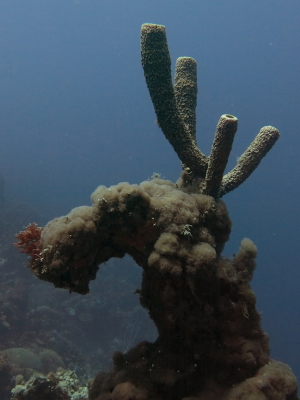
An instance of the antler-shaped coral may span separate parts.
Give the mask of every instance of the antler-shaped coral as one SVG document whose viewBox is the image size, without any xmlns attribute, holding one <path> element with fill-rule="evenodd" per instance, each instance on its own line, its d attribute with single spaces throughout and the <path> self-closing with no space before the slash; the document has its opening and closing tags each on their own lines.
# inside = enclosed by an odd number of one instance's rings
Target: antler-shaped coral
<svg viewBox="0 0 300 400">
<path fill-rule="evenodd" d="M 202 181 L 199 188 L 202 193 L 210 195 L 215 198 L 219 198 L 236 188 L 247 179 L 280 136 L 279 131 L 270 125 L 262 128 L 252 143 L 239 159 L 235 168 L 223 177 L 231 149 L 238 122 L 237 118 L 228 114 L 222 115 L 218 123 L 216 132 L 210 156 L 206 157 L 197 146 L 196 139 L 196 115 L 195 111 L 197 102 L 197 65 L 195 59 L 188 57 L 177 58 L 174 85 L 172 84 L 171 67 L 171 61 L 167 42 L 165 26 L 152 24 L 143 24 L 141 30 L 141 43 L 142 63 L 147 84 L 157 117 L 158 124 L 192 178 Z"/>
</svg>

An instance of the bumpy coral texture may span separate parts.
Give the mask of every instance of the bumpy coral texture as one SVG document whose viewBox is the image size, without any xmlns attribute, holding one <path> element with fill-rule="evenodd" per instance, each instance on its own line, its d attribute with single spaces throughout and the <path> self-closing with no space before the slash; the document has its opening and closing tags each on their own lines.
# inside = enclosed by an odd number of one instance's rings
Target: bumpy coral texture
<svg viewBox="0 0 300 400">
<path fill-rule="evenodd" d="M 122 257 L 127 253 L 144 269 L 140 291 L 140 302 L 149 312 L 158 329 L 159 335 L 155 343 L 142 343 L 124 355 L 118 352 L 114 356 L 114 368 L 111 373 L 96 379 L 91 390 L 90 399 L 179 399 L 204 392 L 209 382 L 213 382 L 224 389 L 253 377 L 269 360 L 268 338 L 260 326 L 260 317 L 255 307 L 255 296 L 249 284 L 255 267 L 256 248 L 250 239 L 244 239 L 238 252 L 231 261 L 222 257 L 221 252 L 230 235 L 231 225 L 225 204 L 208 196 L 185 191 L 169 181 L 155 179 L 136 185 L 123 183 L 107 188 L 101 185 L 92 195 L 92 207 L 77 207 L 66 216 L 50 221 L 41 233 L 41 251 L 39 257 L 32 258 L 30 266 L 37 277 L 53 282 L 57 286 L 84 294 L 88 292 L 89 280 L 95 279 L 98 265 L 112 257 Z"/>
<path fill-rule="evenodd" d="M 33 223 L 28 225 L 25 230 L 18 233 L 14 236 L 19 240 L 13 245 L 21 250 L 22 253 L 25 253 L 34 260 L 37 261 L 40 259 L 40 251 L 41 253 L 40 242 L 41 232 L 43 228 L 38 227 L 37 224 Z"/>
</svg>

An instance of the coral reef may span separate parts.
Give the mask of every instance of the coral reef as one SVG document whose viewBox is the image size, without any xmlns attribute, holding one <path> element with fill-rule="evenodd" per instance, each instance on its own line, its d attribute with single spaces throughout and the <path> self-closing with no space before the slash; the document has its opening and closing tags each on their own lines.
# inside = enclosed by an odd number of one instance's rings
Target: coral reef
<svg viewBox="0 0 300 400">
<path fill-rule="evenodd" d="M 220 255 L 231 232 L 231 223 L 225 204 L 220 197 L 241 184 L 251 173 L 278 138 L 279 133 L 274 127 L 264 127 L 231 172 L 223 177 L 224 171 L 237 127 L 237 119 L 230 115 L 223 115 L 219 122 L 210 157 L 206 157 L 197 147 L 195 133 L 196 77 L 195 60 L 182 58 L 178 61 L 174 88 L 171 81 L 170 62 L 164 27 L 148 24 L 142 27 L 142 61 L 146 79 L 159 124 L 184 165 L 182 176 L 176 184 L 157 178 L 135 185 L 124 183 L 109 187 L 101 186 L 92 194 L 92 206 L 77 207 L 67 215 L 50 221 L 40 232 L 37 254 L 35 250 L 30 254 L 29 267 L 37 278 L 51 282 L 57 287 L 84 294 L 88 293 L 90 281 L 95 279 L 100 264 L 112 258 L 130 255 L 143 270 L 141 286 L 136 292 L 143 307 L 147 309 L 158 330 L 158 338 L 154 343 L 142 342 L 124 354 L 117 350 L 113 356 L 114 367 L 110 373 L 100 373 L 90 387 L 90 400 L 145 400 L 260 399 L 297 400 L 297 382 L 289 367 L 270 359 L 268 337 L 260 326 L 260 316 L 255 307 L 255 296 L 249 284 L 255 268 L 256 247 L 250 239 L 244 239 L 238 252 L 231 260 Z M 30 239 L 20 247 L 30 249 Z"/>
<path fill-rule="evenodd" d="M 22 376 L 25 383 L 33 373 L 46 374 L 61 367 L 74 371 L 83 385 L 90 378 L 95 376 L 99 370 L 108 370 L 112 364 L 111 356 L 116 349 L 126 351 L 145 337 L 152 341 L 156 338 L 154 326 L 149 326 L 151 322 L 143 308 L 138 305 L 138 295 L 132 294 L 139 285 L 139 279 L 129 279 L 133 274 L 139 276 L 141 272 L 129 257 L 125 260 L 110 260 L 100 273 L 101 279 L 94 281 L 88 296 L 84 296 L 74 293 L 70 296 L 67 292 L 53 287 L 35 279 L 28 269 L 24 267 L 23 255 L 16 252 L 13 243 L 13 230 L 27 225 L 30 220 L 40 221 L 36 214 L 28 205 L 21 203 L 14 204 L 5 202 L 0 218 L 4 222 L 0 227 L 0 246 L 6 261 L 1 267 L 0 298 L 0 358 L 1 362 L 0 381 L 0 400 L 11 400 L 10 392 Z M 126 268 L 125 273 L 121 273 L 121 262 L 122 270 Z M 8 223 L 10 218 L 12 226 Z"/>
<path fill-rule="evenodd" d="M 79 382 L 75 373 L 71 371 L 64 370 L 60 367 L 56 373 L 50 373 L 46 376 L 38 374 L 33 374 L 27 382 L 23 383 L 22 381 L 18 384 L 15 387 L 12 391 L 12 395 L 11 400 L 61 400 L 88 400 L 88 391 L 87 387 L 82 387 Z"/>
</svg>

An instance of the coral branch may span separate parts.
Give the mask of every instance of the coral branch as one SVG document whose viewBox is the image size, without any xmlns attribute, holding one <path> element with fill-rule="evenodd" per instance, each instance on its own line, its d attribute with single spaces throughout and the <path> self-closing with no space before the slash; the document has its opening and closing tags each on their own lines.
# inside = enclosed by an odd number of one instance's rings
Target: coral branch
<svg viewBox="0 0 300 400">
<path fill-rule="evenodd" d="M 227 174 L 223 178 L 219 193 L 220 197 L 224 196 L 224 195 L 233 190 L 243 183 L 257 167 L 266 154 L 269 152 L 278 139 L 280 135 L 279 131 L 275 128 L 271 126 L 264 126 L 260 131 L 252 143 L 242 155 L 239 159 L 237 165 Z"/>
<path fill-rule="evenodd" d="M 193 138 L 189 132 L 185 127 L 185 123 L 181 118 L 180 113 L 177 107 L 171 75 L 171 61 L 168 48 L 165 27 L 161 25 L 149 24 L 143 24 L 141 30 L 141 46 L 142 64 L 147 84 L 156 114 L 158 123 L 166 137 L 176 152 L 182 163 L 189 167 L 199 175 L 204 177 L 207 166 L 207 158 L 197 147 Z M 188 79 L 184 82 L 180 77 L 180 71 L 177 80 L 177 97 L 180 86 L 184 86 Z M 192 99 L 191 103 L 195 103 Z"/>
<path fill-rule="evenodd" d="M 39 261 L 40 259 L 41 246 L 40 243 L 41 233 L 44 228 L 38 227 L 36 223 L 33 223 L 28 225 L 24 231 L 21 231 L 14 236 L 18 239 L 18 242 L 14 243 L 14 246 L 20 249 L 22 253 L 26 253 L 30 257 L 33 262 Z"/>
<path fill-rule="evenodd" d="M 174 92 L 178 111 L 185 128 L 191 136 L 194 141 L 196 146 L 196 117 L 197 95 L 197 65 L 196 60 L 190 57 L 181 57 L 176 60 L 174 87 Z"/>
<path fill-rule="evenodd" d="M 236 117 L 227 114 L 221 116 L 218 124 L 211 152 L 209 159 L 208 167 L 205 178 L 206 182 L 206 186 L 205 190 L 207 194 L 215 198 L 219 198 L 219 190 L 223 175 L 231 150 L 234 137 L 237 130 L 238 121 Z"/>
<path fill-rule="evenodd" d="M 231 149 L 233 140 L 237 127 L 237 118 L 228 114 L 221 116 L 217 129 L 210 156 L 206 157 L 196 145 L 196 116 L 195 112 L 197 101 L 197 89 L 196 62 L 193 58 L 187 57 L 178 58 L 176 64 L 174 88 L 172 84 L 171 69 L 171 61 L 167 42 L 165 26 L 150 24 L 143 24 L 141 30 L 141 42 L 142 64 L 147 84 L 159 125 L 182 162 L 185 172 L 181 180 L 183 186 L 198 185 L 199 192 L 208 194 L 217 199 L 236 188 L 248 178 L 279 137 L 279 133 L 274 127 L 264 127 L 251 145 L 242 156 L 237 165 L 232 171 L 222 178 Z"/>
</svg>

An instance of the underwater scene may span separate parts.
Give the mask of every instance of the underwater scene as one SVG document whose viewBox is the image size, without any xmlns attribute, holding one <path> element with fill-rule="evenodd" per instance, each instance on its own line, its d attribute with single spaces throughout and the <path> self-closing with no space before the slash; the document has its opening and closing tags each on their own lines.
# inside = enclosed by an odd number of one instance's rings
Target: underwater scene
<svg viewBox="0 0 300 400">
<path fill-rule="evenodd" d="M 300 258 L 299 254 L 300 220 L 299 204 L 300 192 L 299 134 L 300 4 L 295 0 L 285 2 L 277 0 L 242 2 L 238 0 L 143 1 L 95 0 L 37 1 L 3 0 L 0 4 L 0 386 L 0 400 L 298 400 L 300 340 Z"/>
</svg>

